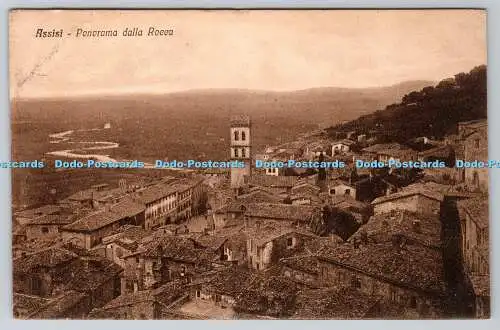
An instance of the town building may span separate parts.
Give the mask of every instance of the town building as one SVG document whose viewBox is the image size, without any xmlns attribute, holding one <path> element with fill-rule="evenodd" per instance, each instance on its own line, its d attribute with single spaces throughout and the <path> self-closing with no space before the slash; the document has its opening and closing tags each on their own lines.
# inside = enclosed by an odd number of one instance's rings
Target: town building
<svg viewBox="0 0 500 330">
<path fill-rule="evenodd" d="M 434 249 L 430 249 L 419 244 L 413 244 L 400 235 L 393 235 L 390 242 L 362 243 L 356 241 L 352 243 L 340 244 L 335 247 L 326 246 L 317 253 L 320 271 L 320 281 L 324 287 L 349 287 L 371 296 L 379 296 L 388 303 L 402 305 L 406 310 L 415 312 L 420 318 L 438 318 L 443 316 L 443 311 L 446 294 L 446 285 L 441 252 Z"/>
<path fill-rule="evenodd" d="M 251 278 L 251 273 L 242 268 L 231 266 L 201 274 L 196 278 L 190 286 L 189 294 L 191 299 L 179 307 L 180 312 L 188 313 L 193 313 L 201 318 L 230 319 L 236 317 L 235 305 L 236 307 L 236 300 Z"/>
<path fill-rule="evenodd" d="M 113 205 L 109 205 L 104 208 L 86 215 L 72 223 L 61 228 L 63 238 L 70 240 L 74 240 L 78 246 L 86 249 L 90 249 L 95 246 L 101 244 L 103 238 L 115 233 L 121 226 L 128 225 L 144 226 L 145 220 L 145 207 L 141 204 L 139 204 L 131 199 L 126 199 Z"/>
<path fill-rule="evenodd" d="M 76 220 L 75 216 L 70 214 L 49 214 L 32 219 L 25 227 L 26 239 L 29 240 L 52 239 L 60 235 L 60 228 L 71 223 Z"/>
<path fill-rule="evenodd" d="M 179 200 L 178 191 L 178 187 L 170 184 L 159 184 L 136 191 L 132 194 L 133 198 L 136 202 L 145 206 L 144 215 L 144 229 L 151 229 L 173 222 L 177 221 Z M 182 195 L 183 207 L 191 203 L 191 197 L 185 188 Z M 185 213 L 189 211 L 189 208 L 185 208 L 182 214 L 185 215 Z"/>
<path fill-rule="evenodd" d="M 88 316 L 89 319 L 105 319 L 128 320 L 145 320 L 170 318 L 163 313 L 168 311 L 169 305 L 177 301 L 188 297 L 185 285 L 180 281 L 174 281 L 165 284 L 157 288 L 129 293 L 122 294 L 101 307 L 93 309 Z"/>
<path fill-rule="evenodd" d="M 146 236 L 152 235 L 152 231 L 144 230 L 141 226 L 125 225 L 118 230 L 120 232 L 102 238 L 102 246 L 105 257 L 121 267 L 125 268 L 126 264 L 124 256 L 134 253 L 139 246 L 139 244 Z"/>
<path fill-rule="evenodd" d="M 441 208 L 441 204 L 444 198 L 443 194 L 427 189 L 423 185 L 415 184 L 406 187 L 400 191 L 392 194 L 376 198 L 372 203 L 374 214 L 376 215 L 389 212 L 393 210 L 405 210 L 416 213 L 421 214 L 438 216 Z"/>
<path fill-rule="evenodd" d="M 161 233 L 156 234 L 142 241 L 136 251 L 128 255 L 122 256 L 126 264 L 124 273 L 122 279 L 122 293 L 129 293 L 137 291 L 151 289 L 169 281 L 178 280 L 189 281 L 192 276 L 198 272 L 208 269 L 213 261 L 218 258 L 211 252 L 201 248 L 197 248 L 193 240 L 183 237 Z"/>
<path fill-rule="evenodd" d="M 366 294 L 350 287 L 338 289 L 332 288 L 324 288 L 304 289 L 297 295 L 295 305 L 295 313 L 289 318 L 295 320 L 306 320 L 345 319 L 349 320 L 382 318 L 387 317 L 383 312 L 382 304 L 380 302 L 380 298 Z"/>
<path fill-rule="evenodd" d="M 464 268 L 466 275 L 467 285 L 470 289 L 473 299 L 473 311 L 476 318 L 490 318 L 490 287 L 489 264 L 489 214 L 488 199 L 483 196 L 458 201 L 458 208 L 460 220 L 462 248 L 461 249 Z"/>
<path fill-rule="evenodd" d="M 183 222 L 192 217 L 192 213 L 193 197 L 193 185 L 188 183 L 176 183 L 172 188 L 176 190 L 177 194 L 177 206 L 175 218 L 175 223 Z M 169 223 L 168 221 L 164 223 Z"/>
<path fill-rule="evenodd" d="M 362 149 L 363 153 L 378 161 L 385 162 L 389 162 L 390 160 L 403 161 L 417 160 L 417 152 L 410 148 L 405 146 L 398 143 L 387 143 L 385 144 L 376 144 Z"/>
<path fill-rule="evenodd" d="M 89 297 L 89 309 L 103 305 L 120 294 L 120 276 L 122 268 L 104 258 L 77 250 L 70 250 L 65 246 L 56 246 L 23 256 L 14 259 L 13 277 L 13 291 L 17 293 L 51 298 L 59 296 L 71 290 L 83 293 Z"/>
<path fill-rule="evenodd" d="M 346 212 L 352 215 L 356 220 L 358 224 L 362 224 L 367 223 L 369 219 L 373 214 L 373 210 L 370 204 L 363 202 L 355 200 L 349 195 L 336 195 L 330 196 L 328 204 L 340 211 Z"/>
<path fill-rule="evenodd" d="M 60 214 L 63 208 L 58 205 L 45 205 L 40 207 L 21 211 L 14 213 L 14 219 L 17 223 L 21 225 L 25 225 L 31 223 L 37 219 L 45 217 L 49 215 L 56 215 Z"/>
<path fill-rule="evenodd" d="M 458 124 L 459 137 L 460 137 L 463 154 L 459 153 L 457 157 L 463 156 L 463 161 L 473 162 L 475 161 L 482 162 L 488 162 L 488 126 L 486 120 L 474 120 L 476 121 L 462 122 Z M 468 190 L 475 191 L 487 192 L 489 183 L 488 172 L 488 168 L 465 167 L 458 170 L 460 174 L 460 180 L 466 184 Z"/>
<path fill-rule="evenodd" d="M 279 227 L 308 228 L 309 224 L 321 217 L 321 207 L 308 205 L 294 205 L 278 203 L 252 203 L 254 204 L 242 205 L 241 207 L 244 217 L 244 224 L 249 228 L 256 227 L 258 222 L 265 224 L 271 224 Z"/>
<path fill-rule="evenodd" d="M 264 270 L 278 263 L 281 258 L 285 258 L 304 250 L 304 242 L 316 236 L 310 233 L 291 228 L 273 227 L 275 226 L 261 224 L 258 221 L 255 228 L 247 231 L 247 255 L 249 267 L 258 270 Z"/>
<path fill-rule="evenodd" d="M 18 319 L 81 319 L 85 318 L 90 311 L 90 297 L 84 293 L 71 290 L 63 293 L 57 297 L 45 298 L 37 296 L 15 293 L 13 295 L 13 309 L 14 317 Z"/>
<path fill-rule="evenodd" d="M 252 187 L 264 187 L 276 194 L 283 194 L 285 195 L 290 193 L 292 188 L 298 181 L 300 177 L 294 176 L 277 176 L 257 175 L 253 175 L 249 177 L 245 177 L 245 183 Z"/>
<path fill-rule="evenodd" d="M 332 148 L 331 153 L 332 157 L 333 156 L 341 154 L 344 154 L 350 151 L 352 146 L 356 143 L 354 141 L 347 139 L 342 140 L 333 142 L 331 148 Z"/>
<path fill-rule="evenodd" d="M 333 180 L 329 180 L 328 185 L 328 190 L 330 195 L 333 196 L 349 196 L 354 199 L 356 199 L 356 187 L 354 184 L 350 184 L 349 182 L 337 179 Z"/>
</svg>

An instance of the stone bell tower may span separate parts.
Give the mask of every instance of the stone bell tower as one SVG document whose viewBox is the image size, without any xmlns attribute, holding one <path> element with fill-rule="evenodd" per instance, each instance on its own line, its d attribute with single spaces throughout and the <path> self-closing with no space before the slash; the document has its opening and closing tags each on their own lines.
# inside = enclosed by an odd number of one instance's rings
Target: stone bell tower
<svg viewBox="0 0 500 330">
<path fill-rule="evenodd" d="M 230 157 L 231 161 L 239 161 L 245 164 L 244 168 L 231 168 L 231 188 L 238 189 L 244 185 L 244 176 L 251 176 L 251 124 L 249 116 L 236 116 L 231 118 L 230 125 Z"/>
</svg>

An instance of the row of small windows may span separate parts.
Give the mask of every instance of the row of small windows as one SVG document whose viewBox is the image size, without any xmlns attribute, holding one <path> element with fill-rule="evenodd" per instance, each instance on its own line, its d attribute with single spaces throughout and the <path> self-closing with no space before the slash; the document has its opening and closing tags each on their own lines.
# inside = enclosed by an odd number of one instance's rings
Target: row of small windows
<svg viewBox="0 0 500 330">
<path fill-rule="evenodd" d="M 239 141 L 240 139 L 240 131 L 234 131 L 234 139 L 235 141 Z M 246 139 L 246 133 L 247 132 L 243 131 L 241 133 L 241 141 L 245 141 Z"/>
<path fill-rule="evenodd" d="M 240 157 L 240 156 L 244 158 L 247 157 L 246 153 L 246 149 L 244 148 L 238 149 L 240 148 L 233 148 L 233 156 L 236 157 Z M 241 154 L 240 152 L 241 150 Z"/>
</svg>

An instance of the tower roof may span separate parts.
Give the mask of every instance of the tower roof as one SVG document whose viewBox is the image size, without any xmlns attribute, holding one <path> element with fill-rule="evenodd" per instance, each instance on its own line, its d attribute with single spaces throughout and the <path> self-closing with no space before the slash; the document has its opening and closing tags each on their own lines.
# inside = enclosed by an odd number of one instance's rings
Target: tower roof
<svg viewBox="0 0 500 330">
<path fill-rule="evenodd" d="M 231 127 L 250 127 L 250 117 L 247 115 L 240 115 L 236 116 L 232 116 L 230 120 L 230 123 Z"/>
</svg>

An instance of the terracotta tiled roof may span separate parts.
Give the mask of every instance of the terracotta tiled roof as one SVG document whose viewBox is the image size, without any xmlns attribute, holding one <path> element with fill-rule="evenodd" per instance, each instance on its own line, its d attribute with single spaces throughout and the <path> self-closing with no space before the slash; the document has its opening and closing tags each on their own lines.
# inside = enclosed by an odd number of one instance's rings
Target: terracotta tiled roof
<svg viewBox="0 0 500 330">
<path fill-rule="evenodd" d="M 444 158 L 449 157 L 454 154 L 453 153 L 453 148 L 449 145 L 441 145 L 443 146 L 438 146 L 424 151 L 418 152 L 418 156 L 421 157 L 430 157 L 428 156 L 440 157 Z"/>
<path fill-rule="evenodd" d="M 280 259 L 280 263 L 290 268 L 299 270 L 308 273 L 316 275 L 319 273 L 318 261 L 316 256 L 306 254 L 308 255 L 302 255 L 294 256 L 287 258 Z"/>
<path fill-rule="evenodd" d="M 31 314 L 42 309 L 46 305 L 50 302 L 50 299 L 29 295 L 17 293 L 14 292 L 13 297 L 13 307 L 14 317 L 19 318 L 27 318 Z"/>
<path fill-rule="evenodd" d="M 270 202 L 281 202 L 282 198 L 276 195 L 263 190 L 255 190 L 245 194 L 237 196 L 237 200 L 242 202 L 249 203 Z"/>
<path fill-rule="evenodd" d="M 83 300 L 87 298 L 87 295 L 83 293 L 74 291 L 67 291 L 61 296 L 51 299 L 49 303 L 33 313 L 27 316 L 27 318 L 32 319 L 48 319 L 63 318 L 67 315 L 67 311 L 69 311 L 73 308 Z"/>
<path fill-rule="evenodd" d="M 258 229 L 254 228 L 249 229 L 245 231 L 248 236 L 252 238 L 257 246 L 262 246 L 274 240 L 287 235 L 294 234 L 299 235 L 303 237 L 313 238 L 318 237 L 312 233 L 305 231 L 293 228 L 278 226 L 268 225 L 264 225 L 263 227 Z"/>
<path fill-rule="evenodd" d="M 332 142 L 332 145 L 341 144 L 343 144 L 349 146 L 354 144 L 357 143 L 353 141 L 348 139 L 342 139 L 344 140 L 340 140 Z"/>
<path fill-rule="evenodd" d="M 45 205 L 40 207 L 17 212 L 15 214 L 16 217 L 29 218 L 36 218 L 41 216 L 53 214 L 57 213 L 61 211 L 61 207 L 57 205 Z"/>
<path fill-rule="evenodd" d="M 350 269 L 402 286 L 439 294 L 443 294 L 445 290 L 444 272 L 441 252 L 418 245 L 406 244 L 402 246 L 384 242 L 384 243 L 361 245 L 357 248 L 350 244 L 341 244 L 334 248 L 326 247 L 318 252 L 318 258 L 328 262 L 332 262 L 346 268 Z"/>
<path fill-rule="evenodd" d="M 280 176 L 258 175 L 254 175 L 250 176 L 245 176 L 245 183 L 255 186 L 273 187 L 280 188 L 290 188 L 295 185 L 299 178 L 295 176 Z"/>
<path fill-rule="evenodd" d="M 133 193 L 133 198 L 142 203 L 147 204 L 151 203 L 160 199 L 176 193 L 179 189 L 179 186 L 169 185 L 160 184 L 158 185 L 151 186 L 144 189 Z"/>
<path fill-rule="evenodd" d="M 92 314 L 96 317 L 101 312 L 123 307 L 130 307 L 143 302 L 148 302 L 160 301 L 163 303 L 167 304 L 179 297 L 185 292 L 185 287 L 178 281 L 172 281 L 161 286 L 155 289 L 138 291 L 133 293 L 121 295 L 107 303 L 106 305 L 96 310 L 92 310 Z"/>
<path fill-rule="evenodd" d="M 441 202 L 444 200 L 444 196 L 439 192 L 434 191 L 427 189 L 423 186 L 419 184 L 411 185 L 400 191 L 386 196 L 379 197 L 372 201 L 372 205 L 378 204 L 390 201 L 397 199 L 410 197 L 415 195 L 419 195 Z"/>
<path fill-rule="evenodd" d="M 213 235 L 215 234 L 210 234 L 195 233 L 190 236 L 190 237 L 195 243 L 203 248 L 208 248 L 214 250 L 214 251 L 218 249 L 226 242 L 228 238 L 222 234 L 223 235 L 219 234 Z"/>
<path fill-rule="evenodd" d="M 349 196 L 341 195 L 334 195 L 330 197 L 331 206 L 332 205 L 342 210 L 347 210 L 361 212 L 368 212 L 371 208 L 370 204 L 365 203 L 360 201 L 358 201 Z"/>
<path fill-rule="evenodd" d="M 27 225 L 66 225 L 71 223 L 75 220 L 76 220 L 73 215 L 48 214 L 34 219 L 30 221 Z"/>
<path fill-rule="evenodd" d="M 367 314 L 378 302 L 377 297 L 367 295 L 358 290 L 347 288 L 338 289 L 325 288 L 321 289 L 307 289 L 303 290 L 297 295 L 295 308 L 296 312 L 291 319 L 360 319 L 365 318 Z"/>
<path fill-rule="evenodd" d="M 240 269 L 236 267 L 228 267 L 221 270 L 222 271 L 215 272 L 203 286 L 207 291 L 220 294 L 228 295 L 234 297 L 241 293 L 243 288 L 248 284 L 251 278 L 251 274 L 243 269 Z"/>
<path fill-rule="evenodd" d="M 196 248 L 194 242 L 190 239 L 184 237 L 160 233 L 153 237 L 149 237 L 142 241 L 141 245 L 136 252 L 148 258 L 152 258 L 161 257 L 195 264 L 202 263 L 208 263 L 214 259 L 215 255 L 210 251 L 200 248 Z"/>
<path fill-rule="evenodd" d="M 28 273 L 38 267 L 56 268 L 60 265 L 66 264 L 74 260 L 78 257 L 76 254 L 61 248 L 57 247 L 52 247 L 47 249 L 40 251 L 21 257 L 15 258 L 13 261 L 13 269 L 14 273 Z"/>
<path fill-rule="evenodd" d="M 64 285 L 68 288 L 81 292 L 89 292 L 93 291 L 113 278 L 118 278 L 119 274 L 124 270 L 121 267 L 109 260 L 102 257 L 92 256 L 88 256 L 86 257 L 80 257 L 77 263 L 76 261 L 69 271 L 73 274 L 70 280 Z"/>
<path fill-rule="evenodd" d="M 89 214 L 78 220 L 64 227 L 63 230 L 70 231 L 93 231 L 101 228 L 123 219 L 137 215 L 145 211 L 145 206 L 127 198 L 118 203 L 114 204 L 109 208 L 105 208 L 96 212 Z"/>
<path fill-rule="evenodd" d="M 478 197 L 466 199 L 461 200 L 457 202 L 460 212 L 466 212 L 477 225 L 482 228 L 489 228 L 489 202 L 487 196 L 478 196 Z"/>
<path fill-rule="evenodd" d="M 251 281 L 250 285 L 248 285 L 236 299 L 236 307 L 239 312 L 254 314 L 283 317 L 291 312 L 291 308 L 295 297 L 298 291 L 298 285 L 290 278 L 283 276 L 274 276 L 262 273 L 258 273 Z"/>
<path fill-rule="evenodd" d="M 413 241 L 429 247 L 438 248 L 441 246 L 441 230 L 442 224 L 438 217 L 430 217 L 419 215 L 403 210 L 399 210 L 391 212 L 372 216 L 367 224 L 363 225 L 349 240 L 360 239 L 364 232 L 370 242 L 378 243 L 385 242 L 390 242 L 394 235 L 402 235 Z"/>
<path fill-rule="evenodd" d="M 146 236 L 151 235 L 151 232 L 146 230 L 139 226 L 125 225 L 121 230 L 121 231 L 117 233 L 103 238 L 102 240 L 103 244 L 107 244 L 114 243 L 119 245 L 131 251 L 135 251 L 138 246 L 140 241 Z"/>
<path fill-rule="evenodd" d="M 244 216 L 255 217 L 282 220 L 297 221 L 304 222 L 310 221 L 311 217 L 315 216 L 320 210 L 320 208 L 316 206 L 298 205 L 283 204 L 261 203 L 254 203 L 248 205 Z"/>
<path fill-rule="evenodd" d="M 391 154 L 397 153 L 401 151 L 411 151 L 413 150 L 409 148 L 402 145 L 398 143 L 387 143 L 385 144 L 376 144 L 365 148 L 361 150 L 364 152 L 382 154 L 393 155 Z"/>
</svg>

